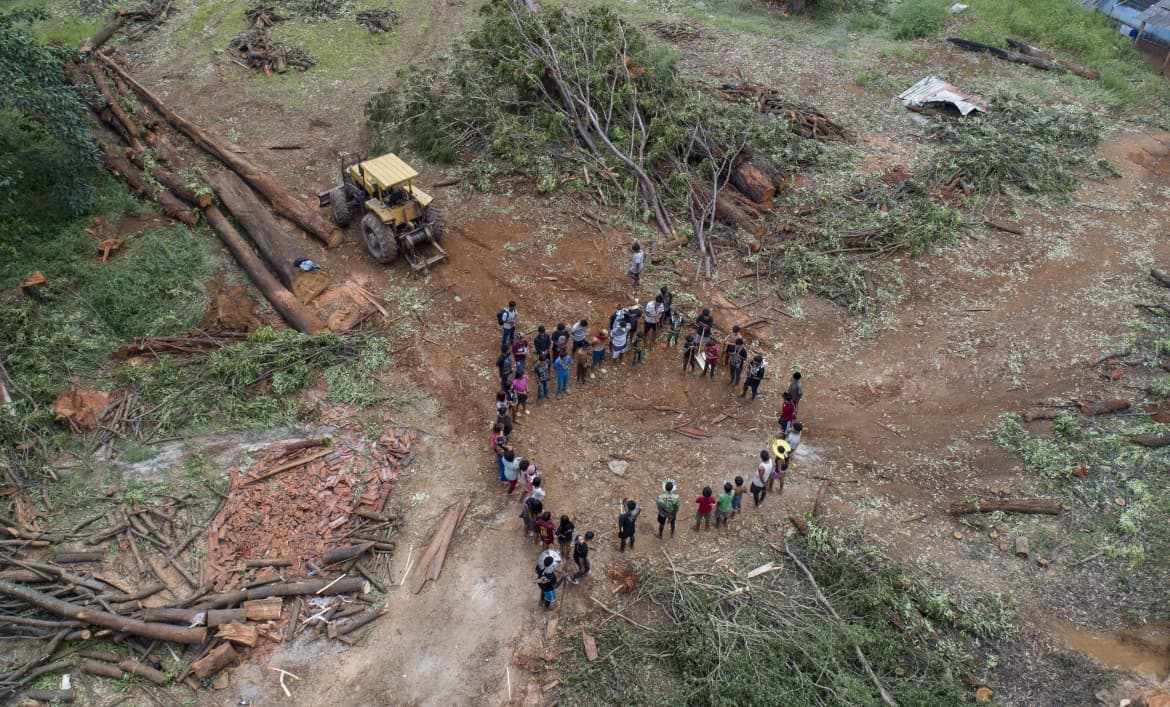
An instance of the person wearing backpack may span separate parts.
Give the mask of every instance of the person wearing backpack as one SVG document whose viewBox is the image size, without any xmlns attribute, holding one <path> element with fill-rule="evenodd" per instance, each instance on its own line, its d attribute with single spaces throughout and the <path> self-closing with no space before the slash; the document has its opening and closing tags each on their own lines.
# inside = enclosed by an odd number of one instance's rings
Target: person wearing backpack
<svg viewBox="0 0 1170 707">
<path fill-rule="evenodd" d="M 662 539 L 666 523 L 670 522 L 670 536 L 674 536 L 677 516 L 681 503 L 681 497 L 675 492 L 675 482 L 668 480 L 663 485 L 663 493 L 656 498 L 658 529 L 657 537 Z"/>
<path fill-rule="evenodd" d="M 542 553 L 542 560 L 536 565 L 537 583 L 541 592 L 541 601 L 544 609 L 549 609 L 556 600 L 556 589 L 562 581 L 556 576 L 556 569 L 559 564 L 554 556 L 550 553 Z"/>
<path fill-rule="evenodd" d="M 497 313 L 497 323 L 502 329 L 501 346 L 506 346 L 511 347 L 514 341 L 515 330 L 518 318 L 518 313 L 515 301 L 509 301 L 508 306 L 504 309 Z"/>
<path fill-rule="evenodd" d="M 633 551 L 636 531 L 636 521 L 642 510 L 634 500 L 623 500 L 623 507 L 625 510 L 618 518 L 618 536 L 620 541 L 619 552 L 624 552 L 628 540 L 629 548 Z"/>
</svg>

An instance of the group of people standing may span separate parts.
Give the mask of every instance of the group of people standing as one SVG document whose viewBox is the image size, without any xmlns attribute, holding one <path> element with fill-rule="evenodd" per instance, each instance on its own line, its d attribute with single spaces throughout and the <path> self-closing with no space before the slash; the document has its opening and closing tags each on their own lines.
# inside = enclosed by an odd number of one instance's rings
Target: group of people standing
<svg viewBox="0 0 1170 707">
<path fill-rule="evenodd" d="M 645 306 L 617 304 L 606 328 L 591 328 L 588 319 L 580 319 L 570 326 L 560 322 L 550 331 L 542 324 L 530 340 L 520 329 L 520 316 L 514 300 L 496 315 L 502 336 L 496 366 L 500 386 L 496 394 L 496 420 L 491 431 L 490 448 L 496 458 L 500 482 L 507 495 L 522 487 L 520 516 L 527 536 L 542 547 L 535 567 L 542 605 L 548 610 L 556 599 L 556 590 L 565 580 L 575 584 L 591 573 L 590 551 L 595 532 L 578 533 L 568 514 L 554 523 L 540 471 L 533 460 L 518 455 L 510 439 L 520 416 L 530 415 L 528 404 L 533 386 L 537 402 L 551 397 L 550 382 L 556 377 L 555 398 L 571 395 L 569 377 L 573 373 L 576 385 L 584 385 L 607 358 L 621 366 L 628 356 L 632 366 L 641 365 L 664 331 L 663 349 L 682 349 L 682 373 L 715 379 L 717 366 L 726 367 L 729 386 L 742 385 L 741 397 L 759 398 L 759 387 L 767 372 L 763 355 L 751 355 L 737 325 L 721 345 L 716 341 L 714 319 L 709 309 L 703 309 L 684 338 L 685 315 L 674 306 L 674 294 L 665 285 Z M 725 526 L 739 513 L 743 497 L 749 490 L 757 507 L 778 483 L 781 492 L 792 454 L 799 445 L 803 425 L 796 421 L 797 407 L 803 394 L 800 372 L 794 373 L 779 413 L 780 433 L 761 454 L 761 460 L 748 485 L 740 475 L 723 483 L 719 494 L 708 485 L 696 499 L 695 531 L 710 526 L 713 515 L 716 527 Z M 656 501 L 659 539 L 668 523 L 673 537 L 681 502 L 678 482 L 667 478 Z M 635 500 L 623 499 L 617 522 L 619 553 L 633 547 L 641 508 Z M 577 571 L 557 573 L 571 556 Z M 631 267 L 631 276 L 637 281 L 642 268 Z"/>
</svg>

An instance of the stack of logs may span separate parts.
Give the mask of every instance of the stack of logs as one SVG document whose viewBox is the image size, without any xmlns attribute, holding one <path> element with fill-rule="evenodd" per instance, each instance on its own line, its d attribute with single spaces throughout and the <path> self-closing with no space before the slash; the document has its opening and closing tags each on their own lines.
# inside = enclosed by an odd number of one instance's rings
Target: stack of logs
<svg viewBox="0 0 1170 707">
<path fill-rule="evenodd" d="M 760 239 L 765 231 L 764 216 L 772 209 L 772 201 L 775 195 L 791 186 L 793 178 L 777 168 L 767 158 L 744 147 L 732 161 L 727 185 L 720 190 L 714 201 L 714 216 L 717 221 L 737 229 L 748 236 L 748 249 L 753 253 L 761 248 Z M 691 196 L 700 208 L 712 202 L 712 185 L 707 181 L 696 178 L 691 181 Z"/>
<path fill-rule="evenodd" d="M 147 32 L 157 27 L 172 10 L 173 0 L 149 0 L 142 5 L 134 9 L 119 8 L 111 14 L 105 26 L 92 37 L 84 42 L 80 49 L 82 53 L 94 52 L 107 42 L 121 27 L 133 23 L 137 23 L 141 25 L 130 35 L 130 39 L 139 39 Z"/>
<path fill-rule="evenodd" d="M 378 9 L 356 12 L 356 19 L 357 23 L 369 29 L 371 33 L 383 33 L 388 32 L 398 24 L 399 16 L 397 12 L 391 8 Z"/>
<path fill-rule="evenodd" d="M 227 47 L 236 62 L 247 68 L 261 71 L 270 76 L 275 73 L 285 73 L 290 67 L 304 72 L 317 62 L 300 47 L 287 47 L 270 39 L 268 32 L 269 27 L 285 19 L 271 5 L 259 4 L 246 10 L 246 18 L 250 24 L 249 29 L 233 38 Z"/>
<path fill-rule="evenodd" d="M 384 613 L 383 606 L 364 597 L 373 588 L 388 592 L 389 559 L 396 546 L 390 536 L 400 522 L 383 510 L 394 478 L 412 456 L 408 431 L 390 427 L 375 444 L 368 444 L 357 430 L 342 430 L 336 440 L 309 440 L 273 445 L 230 489 L 209 520 L 207 504 L 190 495 L 145 501 L 123 499 L 112 489 L 104 497 L 110 508 L 65 530 L 41 530 L 22 491 L 14 495 L 11 515 L 0 515 L 0 638 L 22 638 L 29 649 L 0 660 L 0 703 L 16 695 L 70 701 L 68 692 L 50 695 L 25 689 L 44 675 L 79 672 L 118 680 L 129 673 L 163 686 L 175 676 L 192 687 L 242 660 L 258 644 L 286 642 L 307 629 L 350 644 L 362 629 Z M 231 552 L 220 535 L 224 520 L 242 509 L 249 527 L 233 527 Z M 284 476 L 307 492 L 282 505 L 279 483 Z M 318 461 L 320 485 L 311 485 L 294 475 Z M 306 534 L 275 537 L 279 528 L 302 525 Z M 190 645 L 181 658 L 162 644 Z M 353 491 L 327 499 L 341 483 L 351 484 Z M 119 644 L 117 654 L 94 645 L 98 642 Z M 167 666 L 169 652 L 180 664 Z M 199 542 L 206 528 L 209 545 Z M 298 551 L 282 555 L 291 544 Z"/>
<path fill-rule="evenodd" d="M 192 226 L 198 222 L 197 208 L 277 313 L 291 326 L 305 333 L 317 333 L 325 328 L 315 312 L 304 305 L 330 285 L 329 278 L 319 271 L 302 273 L 292 264 L 297 257 L 322 258 L 290 234 L 291 227 L 273 215 L 274 211 L 329 248 L 339 245 L 343 234 L 314 208 L 297 198 L 259 167 L 242 157 L 243 151 L 210 135 L 166 105 L 108 57 L 98 54 L 99 64 L 66 64 L 66 71 L 110 134 L 96 134 L 106 167 L 123 178 L 138 196 L 156 200 L 168 216 Z M 132 90 L 172 125 L 230 170 L 203 180 L 181 177 L 182 158 L 144 105 L 131 116 L 122 110 L 109 80 L 124 96 Z M 212 184 L 223 202 L 245 229 L 246 238 L 213 203 Z M 126 145 L 118 150 L 110 142 L 114 135 Z M 108 78 L 102 66 L 112 73 Z"/>
<path fill-rule="evenodd" d="M 726 101 L 752 104 L 757 106 L 761 113 L 782 117 L 789 120 L 792 131 L 805 138 L 819 140 L 846 140 L 849 136 L 845 128 L 816 108 L 807 104 L 790 102 L 782 97 L 779 91 L 768 87 L 750 84 L 745 81 L 738 84 L 723 83 L 716 91 L 716 95 Z"/>
</svg>

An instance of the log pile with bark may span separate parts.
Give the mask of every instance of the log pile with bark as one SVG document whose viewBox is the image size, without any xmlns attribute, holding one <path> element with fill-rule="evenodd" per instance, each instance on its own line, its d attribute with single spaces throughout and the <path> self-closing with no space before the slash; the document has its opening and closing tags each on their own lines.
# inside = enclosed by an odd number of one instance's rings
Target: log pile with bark
<svg viewBox="0 0 1170 707">
<path fill-rule="evenodd" d="M 133 9 L 119 8 L 111 14 L 106 23 L 97 33 L 85 41 L 79 49 L 83 54 L 97 51 L 102 46 L 120 29 L 129 24 L 137 24 L 141 25 L 130 35 L 130 39 L 140 39 L 147 32 L 157 27 L 172 11 L 173 0 L 149 0 L 142 5 Z"/>
<path fill-rule="evenodd" d="M 245 470 L 232 470 L 233 481 L 217 508 L 189 494 L 129 500 L 110 492 L 107 509 L 68 528 L 42 529 L 23 491 L 5 496 L 10 507 L 0 507 L 0 639 L 20 637 L 23 649 L 0 658 L 0 702 L 27 693 L 28 686 L 42 676 L 70 672 L 119 680 L 130 674 L 163 686 L 174 676 L 192 686 L 248 658 L 254 648 L 290 640 L 306 630 L 349 643 L 385 610 L 361 597 L 373 589 L 385 592 L 396 583 L 389 577 L 398 520 L 384 509 L 395 476 L 412 457 L 410 432 L 392 426 L 373 444 L 352 424 L 341 426 L 335 438 L 299 440 L 271 445 Z M 124 648 L 118 655 L 95 648 L 97 642 L 116 642 Z M 178 662 L 165 669 L 169 654 Z"/>
<path fill-rule="evenodd" d="M 356 12 L 355 18 L 358 24 L 367 28 L 372 33 L 383 33 L 391 31 L 399 22 L 399 15 L 393 8 L 383 8 Z"/>
<path fill-rule="evenodd" d="M 267 29 L 286 18 L 279 14 L 274 6 L 261 3 L 246 10 L 245 16 L 250 24 L 248 30 L 239 34 L 229 42 L 228 49 L 234 60 L 242 66 L 263 72 L 270 76 L 275 73 L 285 73 L 290 67 L 303 72 L 318 62 L 301 47 L 287 47 L 271 39 Z"/>
<path fill-rule="evenodd" d="M 1074 62 L 1056 57 L 1033 46 L 1018 40 L 1007 38 L 1007 44 L 1013 49 L 1005 49 L 982 43 L 951 36 L 948 41 L 957 47 L 966 51 L 986 53 L 1009 62 L 1024 64 L 1041 70 L 1057 72 L 1067 71 L 1088 79 L 1099 79 L 1100 73 Z"/>
<path fill-rule="evenodd" d="M 787 119 L 790 123 L 792 131 L 804 138 L 820 140 L 847 140 L 850 136 L 844 127 L 813 106 L 787 100 L 775 89 L 764 86 L 752 84 L 745 81 L 738 84 L 724 83 L 714 93 L 724 100 L 756 105 L 760 112 Z"/>
</svg>

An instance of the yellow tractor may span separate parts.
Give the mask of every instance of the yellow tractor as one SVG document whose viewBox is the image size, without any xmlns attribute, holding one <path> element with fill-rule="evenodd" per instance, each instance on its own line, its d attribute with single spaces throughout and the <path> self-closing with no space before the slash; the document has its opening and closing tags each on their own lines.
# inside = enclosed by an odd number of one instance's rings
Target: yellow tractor
<svg viewBox="0 0 1170 707">
<path fill-rule="evenodd" d="M 360 224 L 363 240 L 370 255 L 379 263 L 390 264 L 401 254 L 414 272 L 424 271 L 448 256 L 439 244 L 443 234 L 442 220 L 429 195 L 413 185 L 419 173 L 392 152 L 370 160 L 341 153 L 342 183 L 318 195 L 320 205 L 331 207 L 332 220 L 341 228 L 347 227 L 358 213 L 362 214 Z M 433 254 L 427 255 L 423 249 L 431 246 Z"/>
</svg>

